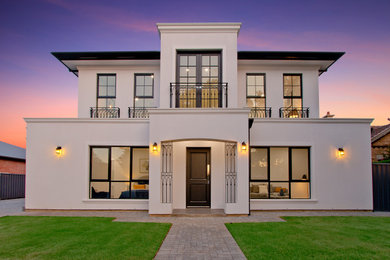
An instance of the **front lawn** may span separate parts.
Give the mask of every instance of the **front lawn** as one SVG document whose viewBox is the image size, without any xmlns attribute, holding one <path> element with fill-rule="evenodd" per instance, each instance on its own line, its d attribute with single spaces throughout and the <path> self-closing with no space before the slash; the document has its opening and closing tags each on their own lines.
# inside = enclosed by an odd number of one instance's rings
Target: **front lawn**
<svg viewBox="0 0 390 260">
<path fill-rule="evenodd" d="M 155 256 L 171 225 L 163 223 L 132 223 L 112 222 L 113 218 L 85 217 L 52 217 L 10 216 L 0 218 L 0 259 L 115 259 L 151 259 Z"/>
<path fill-rule="evenodd" d="M 390 218 L 382 217 L 282 217 L 288 222 L 264 223 L 235 223 L 225 224 L 248 259 L 341 259 L 388 259 L 390 255 Z"/>
</svg>

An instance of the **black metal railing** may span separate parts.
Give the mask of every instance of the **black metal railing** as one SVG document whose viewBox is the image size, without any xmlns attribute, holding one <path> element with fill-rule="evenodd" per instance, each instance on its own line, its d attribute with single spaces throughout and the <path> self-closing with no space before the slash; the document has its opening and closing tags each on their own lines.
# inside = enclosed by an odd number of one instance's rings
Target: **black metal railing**
<svg viewBox="0 0 390 260">
<path fill-rule="evenodd" d="M 269 107 L 260 108 L 254 107 L 253 109 L 252 107 L 249 116 L 249 118 L 270 118 L 271 116 L 272 109 Z"/>
<path fill-rule="evenodd" d="M 307 107 L 295 108 L 297 107 L 283 107 L 279 109 L 279 117 L 282 118 L 308 118 L 309 116 L 309 108 Z"/>
<path fill-rule="evenodd" d="M 145 119 L 149 118 L 149 113 L 148 109 L 150 108 L 141 108 L 129 107 L 128 110 L 128 117 L 131 118 L 136 118 Z"/>
<path fill-rule="evenodd" d="M 209 108 L 228 107 L 228 83 L 170 83 L 170 107 L 183 108 Z"/>
<path fill-rule="evenodd" d="M 120 108 L 118 107 L 90 107 L 90 117 L 93 118 L 120 118 Z"/>
</svg>

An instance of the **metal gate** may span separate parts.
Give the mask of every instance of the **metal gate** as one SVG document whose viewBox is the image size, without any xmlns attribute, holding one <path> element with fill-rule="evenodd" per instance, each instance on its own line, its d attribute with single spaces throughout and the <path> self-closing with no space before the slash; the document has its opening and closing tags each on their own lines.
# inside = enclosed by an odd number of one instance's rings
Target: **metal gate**
<svg viewBox="0 0 390 260">
<path fill-rule="evenodd" d="M 23 174 L 14 174 L 0 173 L 0 199 L 5 199 L 24 198 L 25 196 L 25 175 Z"/>
<path fill-rule="evenodd" d="M 373 193 L 374 211 L 390 211 L 390 164 L 372 164 L 373 186 Z"/>
</svg>

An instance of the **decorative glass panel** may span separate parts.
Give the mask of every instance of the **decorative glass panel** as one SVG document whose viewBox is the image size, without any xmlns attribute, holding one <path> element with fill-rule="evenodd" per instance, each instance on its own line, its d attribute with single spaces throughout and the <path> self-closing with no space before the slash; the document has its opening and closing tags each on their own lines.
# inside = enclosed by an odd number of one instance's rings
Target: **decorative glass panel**
<svg viewBox="0 0 390 260">
<path fill-rule="evenodd" d="M 130 193 L 129 190 L 130 183 L 128 182 L 111 182 L 111 199 L 124 199 L 129 198 Z"/>
<path fill-rule="evenodd" d="M 111 180 L 122 181 L 126 181 L 130 180 L 130 148 L 128 147 L 112 147 L 111 152 Z"/>
<path fill-rule="evenodd" d="M 273 181 L 288 181 L 289 179 L 289 173 L 288 152 L 288 148 L 270 148 L 270 180 Z"/>
<path fill-rule="evenodd" d="M 270 185 L 270 198 L 277 199 L 289 199 L 289 183 L 287 182 L 271 182 Z"/>
<path fill-rule="evenodd" d="M 140 182 L 132 182 L 131 185 L 131 198 L 134 199 L 148 199 L 149 190 L 149 186 L 146 182 L 142 181 L 138 181 Z"/>
<path fill-rule="evenodd" d="M 291 185 L 291 198 L 294 199 L 306 199 L 310 198 L 309 183 L 310 182 L 292 182 Z"/>
<path fill-rule="evenodd" d="M 92 170 L 91 168 L 92 179 L 105 180 L 109 179 L 108 178 L 108 167 L 109 153 L 109 149 L 107 148 L 94 148 L 93 147 L 91 156 L 92 164 L 91 163 Z"/>
<path fill-rule="evenodd" d="M 295 180 L 309 180 L 309 158 L 308 149 L 291 149 L 291 159 L 292 175 L 292 179 Z"/>
<path fill-rule="evenodd" d="M 90 198 L 99 199 L 99 198 L 104 199 L 108 199 L 109 197 L 109 182 L 91 182 L 90 191 Z"/>
<path fill-rule="evenodd" d="M 250 185 L 250 198 L 253 199 L 267 199 L 269 198 L 268 183 L 269 182 L 251 182 Z"/>
<path fill-rule="evenodd" d="M 149 178 L 149 149 L 147 148 L 134 148 L 133 151 L 132 172 L 132 179 L 135 180 L 148 180 Z"/>
<path fill-rule="evenodd" d="M 251 148 L 251 179 L 254 180 L 267 180 L 268 178 L 268 149 L 266 148 Z"/>
</svg>

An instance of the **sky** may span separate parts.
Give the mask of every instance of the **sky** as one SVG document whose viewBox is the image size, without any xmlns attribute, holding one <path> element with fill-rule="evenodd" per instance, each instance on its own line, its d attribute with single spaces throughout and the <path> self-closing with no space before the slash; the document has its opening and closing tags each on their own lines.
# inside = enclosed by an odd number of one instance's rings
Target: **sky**
<svg viewBox="0 0 390 260">
<path fill-rule="evenodd" d="M 155 23 L 160 22 L 243 22 L 237 43 L 240 50 L 277 51 L 341 51 L 347 53 L 319 78 L 320 92 L 320 114 L 324 116 L 328 110 L 339 118 L 374 118 L 373 125 L 381 125 L 389 123 L 390 111 L 390 0 L 354 1 L 331 0 L 323 1 L 259 0 L 255 1 L 207 0 L 188 1 L 76 0 L 0 0 L 0 141 L 24 147 L 26 142 L 26 125 L 23 118 L 36 117 L 77 117 L 77 77 L 71 73 L 49 53 L 55 51 L 127 51 L 160 50 L 160 42 Z"/>
</svg>

